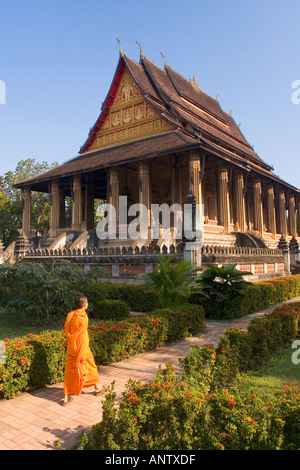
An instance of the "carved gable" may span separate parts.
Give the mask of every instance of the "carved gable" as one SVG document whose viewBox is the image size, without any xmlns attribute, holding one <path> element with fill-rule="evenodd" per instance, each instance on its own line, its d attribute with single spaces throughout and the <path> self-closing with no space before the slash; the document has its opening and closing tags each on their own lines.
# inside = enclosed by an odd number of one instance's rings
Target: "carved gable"
<svg viewBox="0 0 300 470">
<path fill-rule="evenodd" d="M 143 99 L 137 86 L 126 68 L 122 77 L 113 103 L 106 118 L 93 143 L 88 150 L 92 151 L 136 139 L 168 131 L 174 128 L 158 115 L 152 107 Z"/>
</svg>

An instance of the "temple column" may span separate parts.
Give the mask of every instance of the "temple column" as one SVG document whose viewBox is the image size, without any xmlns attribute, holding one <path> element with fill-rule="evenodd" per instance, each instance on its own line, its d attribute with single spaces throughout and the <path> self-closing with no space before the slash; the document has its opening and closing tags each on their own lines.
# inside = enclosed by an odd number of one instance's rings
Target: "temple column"
<svg viewBox="0 0 300 470">
<path fill-rule="evenodd" d="M 111 229 L 115 235 L 117 235 L 119 223 L 119 175 L 118 168 L 114 167 L 109 169 L 108 180 L 109 191 L 108 194 L 108 203 L 114 207 L 115 212 L 114 216 L 113 214 L 109 215 Z"/>
<path fill-rule="evenodd" d="M 219 225 L 223 225 L 225 233 L 229 232 L 230 223 L 229 208 L 229 202 L 228 179 L 228 171 L 226 167 L 219 167 L 218 170 L 218 207 L 219 211 L 218 220 Z"/>
<path fill-rule="evenodd" d="M 172 211 L 170 217 L 170 227 L 179 227 L 179 225 L 182 225 L 183 215 L 182 197 L 181 178 L 180 168 L 177 164 L 178 162 L 175 157 L 172 158 L 171 177 L 171 185 L 170 198 L 171 206 L 175 205 L 175 211 Z"/>
<path fill-rule="evenodd" d="M 179 203 L 178 191 L 179 189 L 178 182 L 179 184 L 178 178 L 178 174 L 176 170 L 177 170 L 176 163 L 174 157 L 172 158 L 171 177 L 171 192 L 170 190 L 171 196 L 171 205 L 176 204 L 174 203 Z"/>
<path fill-rule="evenodd" d="M 279 190 L 278 193 L 278 225 L 277 229 L 279 233 L 280 234 L 282 234 L 286 239 L 287 233 L 287 223 L 286 210 L 286 206 L 285 191 L 283 190 Z"/>
<path fill-rule="evenodd" d="M 73 179 L 73 194 L 72 215 L 72 229 L 77 230 L 81 228 L 82 222 L 82 198 L 81 177 L 79 176 L 74 176 Z"/>
<path fill-rule="evenodd" d="M 296 226 L 295 205 L 295 199 L 294 195 L 290 194 L 288 198 L 288 213 L 289 231 L 289 235 L 293 236 L 297 236 L 296 230 Z"/>
<path fill-rule="evenodd" d="M 29 188 L 24 188 L 22 196 L 23 198 L 23 211 L 22 228 L 23 234 L 27 236 L 30 235 L 31 231 L 31 189 Z"/>
<path fill-rule="evenodd" d="M 90 175 L 87 179 L 85 187 L 85 218 L 87 229 L 88 230 L 92 230 L 94 227 L 94 178 Z"/>
<path fill-rule="evenodd" d="M 66 217 L 65 198 L 65 191 L 64 189 L 60 189 L 59 192 L 59 227 L 57 228 L 64 228 L 66 223 Z"/>
<path fill-rule="evenodd" d="M 297 199 L 297 207 L 296 205 L 297 209 L 297 233 L 299 238 L 300 236 L 300 196 L 298 196 Z"/>
<path fill-rule="evenodd" d="M 258 232 L 258 236 L 262 238 L 263 230 L 263 216 L 262 197 L 262 193 L 261 182 L 258 178 L 253 181 L 253 198 L 254 220 L 254 229 Z"/>
<path fill-rule="evenodd" d="M 268 221 L 268 231 L 272 234 L 272 238 L 275 238 L 276 232 L 276 220 L 275 205 L 274 190 L 273 186 L 269 186 L 267 189 L 267 201 Z"/>
<path fill-rule="evenodd" d="M 151 201 L 150 178 L 150 169 L 149 160 L 146 160 L 138 162 L 138 172 L 139 194 L 139 204 L 144 205 L 147 209 L 148 229 L 151 225 Z"/>
<path fill-rule="evenodd" d="M 191 150 L 189 156 L 189 188 L 192 189 L 194 195 L 196 200 L 196 204 L 202 204 L 202 187 L 200 179 L 200 169 L 201 171 L 200 155 L 198 150 Z"/>
<path fill-rule="evenodd" d="M 50 197 L 51 201 L 50 218 L 50 228 L 49 232 L 50 234 L 50 238 L 55 238 L 56 236 L 56 232 L 59 227 L 60 211 L 60 201 L 59 186 L 58 181 L 52 181 L 51 184 L 51 193 Z"/>
<path fill-rule="evenodd" d="M 236 170 L 234 174 L 234 209 L 235 207 L 234 214 L 234 223 L 237 223 L 241 232 L 245 232 L 246 228 L 245 211 L 244 188 L 244 180 L 242 172 L 240 170 Z"/>
</svg>

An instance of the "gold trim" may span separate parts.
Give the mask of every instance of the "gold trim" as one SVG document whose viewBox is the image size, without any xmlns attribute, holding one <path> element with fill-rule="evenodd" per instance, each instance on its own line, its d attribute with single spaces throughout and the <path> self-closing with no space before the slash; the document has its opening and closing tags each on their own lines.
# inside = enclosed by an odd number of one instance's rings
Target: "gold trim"
<svg viewBox="0 0 300 470">
<path fill-rule="evenodd" d="M 101 129 L 99 130 L 93 143 L 87 151 L 92 151 L 139 138 L 146 137 L 168 131 L 174 128 L 158 114 L 142 97 L 139 90 L 128 71 L 124 70 L 115 99 L 103 124 Z"/>
</svg>

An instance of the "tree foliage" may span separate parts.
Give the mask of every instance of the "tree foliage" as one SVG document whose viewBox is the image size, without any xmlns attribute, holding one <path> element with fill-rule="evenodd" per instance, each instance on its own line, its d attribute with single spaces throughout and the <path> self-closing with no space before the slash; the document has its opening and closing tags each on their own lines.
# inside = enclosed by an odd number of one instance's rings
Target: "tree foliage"
<svg viewBox="0 0 300 470">
<path fill-rule="evenodd" d="M 22 259 L 13 264 L 7 263 L 3 263 L 0 267 L 0 291 L 2 303 L 2 307 L 9 313 L 14 313 L 24 317 L 24 319 L 36 321 L 50 321 L 51 317 L 64 315 L 74 307 L 74 299 L 79 295 L 85 295 L 88 281 L 96 280 L 105 273 L 105 269 L 97 267 L 88 271 L 83 271 L 82 268 L 73 262 L 56 260 L 50 263 L 31 263 Z"/>
<path fill-rule="evenodd" d="M 6 247 L 18 237 L 18 231 L 22 226 L 22 195 L 19 189 L 14 188 L 15 184 L 37 175 L 48 170 L 57 165 L 57 162 L 50 165 L 46 162 L 36 162 L 35 159 L 29 158 L 19 162 L 14 171 L 9 171 L 0 177 L 0 238 Z M 32 192 L 31 205 L 32 209 L 31 216 L 31 223 L 33 231 L 42 233 L 49 228 L 50 212 L 50 199 L 48 194 L 36 192 Z"/>
</svg>

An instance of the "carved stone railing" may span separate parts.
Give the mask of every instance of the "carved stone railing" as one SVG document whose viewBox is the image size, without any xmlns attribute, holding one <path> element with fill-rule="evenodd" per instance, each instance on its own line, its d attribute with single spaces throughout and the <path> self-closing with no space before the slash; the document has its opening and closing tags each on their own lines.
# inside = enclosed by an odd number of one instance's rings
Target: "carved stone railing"
<svg viewBox="0 0 300 470">
<path fill-rule="evenodd" d="M 165 245 L 161 246 L 156 245 L 153 249 L 152 245 L 140 247 L 136 246 L 135 248 L 129 247 L 112 247 L 97 248 L 69 249 L 65 248 L 52 250 L 48 249 L 40 249 L 28 250 L 26 253 L 26 258 L 47 257 L 92 257 L 115 256 L 129 256 L 148 255 L 171 254 L 182 254 L 184 245 L 180 244 L 176 246 L 172 245 L 169 247 Z"/>
<path fill-rule="evenodd" d="M 220 256 L 218 255 L 233 256 L 282 256 L 282 250 L 280 249 L 261 248 L 247 247 L 239 247 L 207 245 L 202 246 L 202 255 L 213 255 Z"/>
<path fill-rule="evenodd" d="M 106 270 L 107 274 L 106 278 L 115 279 L 137 278 L 140 273 L 152 271 L 157 263 L 157 256 L 162 255 L 169 256 L 174 254 L 174 262 L 186 257 L 186 248 L 184 243 L 168 246 L 166 245 L 147 245 L 141 247 L 123 246 L 92 248 L 79 248 L 75 249 L 67 248 L 59 249 L 41 248 L 28 250 L 25 255 L 26 261 L 39 262 L 45 262 L 56 259 L 74 261 L 86 269 L 96 265 L 103 266 Z M 257 276 L 252 278 L 255 279 L 259 276 L 263 278 L 274 277 L 287 274 L 288 270 L 285 264 L 285 257 L 282 249 L 259 248 L 249 247 L 239 247 L 212 245 L 205 245 L 201 247 L 201 263 L 203 267 L 208 263 L 223 265 L 233 264 L 237 264 L 239 269 L 243 271 L 250 271 Z"/>
<path fill-rule="evenodd" d="M 40 249 L 30 250 L 26 252 L 26 258 L 61 257 L 71 258 L 78 257 L 101 257 L 111 256 L 115 257 L 138 256 L 136 257 L 163 254 L 165 255 L 172 254 L 182 255 L 184 250 L 184 243 L 176 245 L 167 246 L 165 245 L 152 247 L 152 245 L 139 247 L 113 247 L 78 249 Z M 272 258 L 280 260 L 283 258 L 282 250 L 278 249 L 243 247 L 232 247 L 208 245 L 203 245 L 201 251 L 203 262 L 216 261 L 225 259 L 229 260 L 234 259 L 235 261 L 243 259 L 248 262 L 255 259 L 263 262 L 263 259 L 268 259 Z"/>
</svg>

